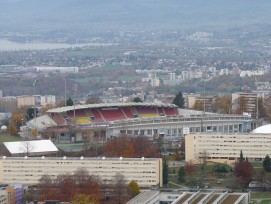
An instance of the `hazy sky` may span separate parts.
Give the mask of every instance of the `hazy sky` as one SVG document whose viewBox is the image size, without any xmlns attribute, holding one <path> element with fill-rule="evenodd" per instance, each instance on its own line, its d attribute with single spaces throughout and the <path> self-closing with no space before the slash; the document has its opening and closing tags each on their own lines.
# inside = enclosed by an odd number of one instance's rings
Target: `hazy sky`
<svg viewBox="0 0 271 204">
<path fill-rule="evenodd" d="M 253 28 L 268 29 L 271 21 L 271 0 L 265 0 L 258 1 L 252 0 L 158 0 L 0 0 L 0 24 L 2 32 L 15 31 L 31 31 L 33 32 L 57 30 L 91 30 L 90 26 L 93 31 L 101 29 L 113 29 L 117 30 L 126 29 L 134 29 L 136 28 L 149 30 L 156 29 L 189 30 L 222 30 L 237 29 L 241 28 L 243 30 Z"/>
</svg>

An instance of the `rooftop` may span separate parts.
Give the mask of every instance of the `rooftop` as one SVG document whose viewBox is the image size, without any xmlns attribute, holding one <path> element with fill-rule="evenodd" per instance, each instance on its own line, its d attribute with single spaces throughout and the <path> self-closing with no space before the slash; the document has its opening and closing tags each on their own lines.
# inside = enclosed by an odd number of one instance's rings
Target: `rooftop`
<svg viewBox="0 0 271 204">
<path fill-rule="evenodd" d="M 58 151 L 57 147 L 53 144 L 51 140 L 31 140 L 33 141 L 28 141 L 10 142 L 5 142 L 3 143 L 4 145 L 8 150 L 11 154 L 15 154 L 26 153 L 26 152 L 31 153 L 35 153 L 50 152 L 54 152 Z"/>
<path fill-rule="evenodd" d="M 150 106 L 167 107 L 172 107 L 176 108 L 177 106 L 173 104 L 155 103 L 139 103 L 131 102 L 129 103 L 107 103 L 95 104 L 79 105 L 62 107 L 48 110 L 47 112 L 50 113 L 60 113 L 75 110 L 81 109 L 96 108 L 114 107 L 119 107 L 136 106 Z"/>
</svg>

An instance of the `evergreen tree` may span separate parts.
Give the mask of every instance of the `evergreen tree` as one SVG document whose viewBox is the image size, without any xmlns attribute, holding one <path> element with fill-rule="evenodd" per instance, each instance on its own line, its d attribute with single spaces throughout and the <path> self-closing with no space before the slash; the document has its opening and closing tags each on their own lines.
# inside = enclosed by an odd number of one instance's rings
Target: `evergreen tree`
<svg viewBox="0 0 271 204">
<path fill-rule="evenodd" d="M 66 105 L 69 106 L 73 106 L 74 104 L 73 100 L 70 98 L 66 101 Z"/>
<path fill-rule="evenodd" d="M 184 108 L 185 102 L 185 100 L 183 96 L 181 90 L 177 95 L 176 93 L 175 99 L 174 97 L 173 104 L 174 104 L 180 108 Z"/>
<path fill-rule="evenodd" d="M 239 162 L 241 162 L 245 161 L 245 159 L 243 155 L 242 150 L 240 152 Z"/>
<path fill-rule="evenodd" d="M 30 120 L 34 118 L 37 117 L 39 112 L 37 108 L 36 107 L 36 111 L 35 112 L 35 108 L 29 107 L 27 110 L 27 116 L 26 114 L 27 120 Z M 36 113 L 36 116 L 35 115 Z"/>
<path fill-rule="evenodd" d="M 266 156 L 263 161 L 263 168 L 266 170 L 264 171 L 271 172 L 271 160 L 269 156 L 270 155 L 266 155 Z"/>
<path fill-rule="evenodd" d="M 166 160 L 164 160 L 163 167 L 163 185 L 169 184 L 168 183 L 168 166 Z"/>
<path fill-rule="evenodd" d="M 140 103 L 142 103 L 143 102 L 141 98 L 139 97 L 135 97 L 134 99 L 133 97 L 133 102 Z"/>
<path fill-rule="evenodd" d="M 184 167 L 180 167 L 178 171 L 178 180 L 182 182 L 186 181 L 185 180 L 185 168 Z"/>
</svg>

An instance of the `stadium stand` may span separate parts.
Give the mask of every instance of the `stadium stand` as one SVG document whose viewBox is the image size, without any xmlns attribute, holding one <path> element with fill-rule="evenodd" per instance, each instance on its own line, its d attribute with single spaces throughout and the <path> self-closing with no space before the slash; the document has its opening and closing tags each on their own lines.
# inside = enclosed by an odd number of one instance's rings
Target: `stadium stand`
<svg viewBox="0 0 271 204">
<path fill-rule="evenodd" d="M 76 123 L 79 124 L 88 124 L 92 122 L 90 120 L 89 117 L 76 117 Z"/>
<path fill-rule="evenodd" d="M 165 114 L 168 116 L 173 116 L 178 114 L 177 111 L 177 109 L 175 108 L 168 108 L 164 107 Z"/>
<path fill-rule="evenodd" d="M 165 116 L 165 113 L 163 107 L 157 107 L 158 114 L 161 116 Z"/>
<path fill-rule="evenodd" d="M 138 113 L 141 118 L 154 117 L 155 117 L 159 116 L 157 110 L 156 112 L 156 108 L 154 107 L 136 107 L 136 109 Z"/>
<path fill-rule="evenodd" d="M 105 122 L 105 121 L 99 110 L 100 109 L 93 109 L 95 108 L 91 109 L 91 112 L 93 116 L 91 116 L 91 121 L 96 122 Z"/>
<path fill-rule="evenodd" d="M 101 108 L 100 111 L 101 114 L 105 120 L 106 121 L 110 121 L 119 120 L 126 119 L 126 118 L 122 111 L 118 108 Z"/>
<path fill-rule="evenodd" d="M 132 111 L 131 112 L 131 108 L 127 107 L 122 107 L 122 110 L 124 114 L 127 118 L 133 118 L 134 116 L 132 115 L 134 115 Z"/>
<path fill-rule="evenodd" d="M 67 125 L 67 123 L 65 119 L 60 115 L 57 113 L 51 113 L 50 116 L 53 120 L 53 122 L 54 120 L 56 124 L 61 125 Z"/>
<path fill-rule="evenodd" d="M 132 118 L 137 118 L 138 117 L 138 113 L 135 107 L 130 107 L 130 110 L 132 114 Z"/>
</svg>

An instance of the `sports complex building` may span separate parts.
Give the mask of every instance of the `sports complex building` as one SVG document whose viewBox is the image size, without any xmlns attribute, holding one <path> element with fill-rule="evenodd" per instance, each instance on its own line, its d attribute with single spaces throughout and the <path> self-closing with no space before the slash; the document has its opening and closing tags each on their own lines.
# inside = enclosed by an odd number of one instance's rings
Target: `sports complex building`
<svg viewBox="0 0 271 204">
<path fill-rule="evenodd" d="M 108 104 L 95 104 L 70 106 L 52 109 L 47 111 L 47 114 L 36 118 L 26 123 L 30 129 L 36 129 L 41 133 L 44 138 L 53 140 L 55 142 L 77 142 L 87 140 L 104 140 L 119 136 L 120 134 L 135 135 L 144 135 L 150 138 L 156 138 L 161 135 L 166 139 L 173 140 L 190 133 L 207 132 L 211 132 L 234 133 L 239 132 L 244 133 L 249 132 L 257 126 L 251 117 L 242 115 L 227 115 L 182 109 L 178 109 L 175 105 L 171 104 L 155 103 L 112 103 Z"/>
</svg>

